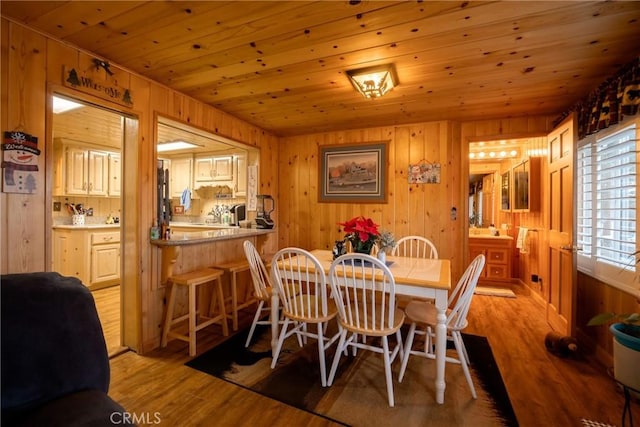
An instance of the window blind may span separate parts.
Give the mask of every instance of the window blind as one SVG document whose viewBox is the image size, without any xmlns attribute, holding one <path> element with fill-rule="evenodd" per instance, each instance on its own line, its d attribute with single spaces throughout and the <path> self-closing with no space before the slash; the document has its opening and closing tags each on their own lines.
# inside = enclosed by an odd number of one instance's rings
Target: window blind
<svg viewBox="0 0 640 427">
<path fill-rule="evenodd" d="M 638 293 L 638 287 L 635 279 L 636 267 L 634 254 L 636 250 L 636 190 L 637 186 L 636 155 L 637 134 L 635 125 L 608 136 L 592 140 L 579 147 L 576 160 L 578 201 L 577 212 L 577 243 L 582 249 L 578 256 L 578 268 L 611 285 Z"/>
</svg>

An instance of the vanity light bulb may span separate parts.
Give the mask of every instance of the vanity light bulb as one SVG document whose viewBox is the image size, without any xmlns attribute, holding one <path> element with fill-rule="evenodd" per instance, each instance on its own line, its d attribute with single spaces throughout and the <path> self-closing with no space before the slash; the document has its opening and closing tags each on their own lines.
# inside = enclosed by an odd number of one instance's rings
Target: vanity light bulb
<svg viewBox="0 0 640 427">
<path fill-rule="evenodd" d="M 493 151 L 489 153 L 489 155 L 491 158 L 495 157 L 495 153 Z"/>
<path fill-rule="evenodd" d="M 475 153 L 469 153 L 469 157 L 470 159 L 474 159 L 475 157 Z"/>
<path fill-rule="evenodd" d="M 483 158 L 485 157 L 485 153 L 484 152 L 480 152 L 478 155 L 479 158 Z"/>
<path fill-rule="evenodd" d="M 514 157 L 516 156 L 517 152 L 516 150 L 512 150 L 510 153 L 511 156 Z"/>
<path fill-rule="evenodd" d="M 506 152 L 505 151 L 501 151 L 500 153 L 500 157 L 504 157 L 506 156 Z"/>
</svg>

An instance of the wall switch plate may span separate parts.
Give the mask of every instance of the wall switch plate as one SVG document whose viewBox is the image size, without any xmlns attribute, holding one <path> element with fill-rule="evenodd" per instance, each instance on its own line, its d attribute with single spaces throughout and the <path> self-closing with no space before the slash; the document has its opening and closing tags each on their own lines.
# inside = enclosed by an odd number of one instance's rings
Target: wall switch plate
<svg viewBox="0 0 640 427">
<path fill-rule="evenodd" d="M 61 211 L 61 202 L 54 202 L 53 205 L 53 211 L 57 212 Z"/>
</svg>

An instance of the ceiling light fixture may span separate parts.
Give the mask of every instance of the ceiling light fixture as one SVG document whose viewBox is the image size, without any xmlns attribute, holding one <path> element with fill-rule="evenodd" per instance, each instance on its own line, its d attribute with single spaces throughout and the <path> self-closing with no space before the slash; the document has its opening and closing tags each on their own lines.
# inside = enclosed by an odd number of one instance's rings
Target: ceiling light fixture
<svg viewBox="0 0 640 427">
<path fill-rule="evenodd" d="M 170 141 L 163 143 L 158 143 L 157 148 L 157 152 L 161 152 L 181 150 L 195 148 L 200 147 L 199 145 L 179 140 L 175 141 Z"/>
<path fill-rule="evenodd" d="M 80 108 L 84 106 L 83 104 L 77 103 L 68 99 L 59 97 L 57 96 L 53 96 L 53 113 L 58 114 L 73 110 L 74 109 Z"/>
<path fill-rule="evenodd" d="M 347 74 L 354 88 L 366 98 L 373 99 L 383 96 L 398 85 L 398 78 L 393 64 L 383 65 L 345 71 Z"/>
</svg>

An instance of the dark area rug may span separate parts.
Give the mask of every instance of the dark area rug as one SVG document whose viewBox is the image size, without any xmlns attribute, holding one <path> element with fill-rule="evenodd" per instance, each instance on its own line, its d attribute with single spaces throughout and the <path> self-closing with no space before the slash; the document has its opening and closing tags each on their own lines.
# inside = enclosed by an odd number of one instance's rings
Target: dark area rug
<svg viewBox="0 0 640 427">
<path fill-rule="evenodd" d="M 357 426 L 395 426 L 399 425 L 462 426 L 518 426 L 517 421 L 490 346 L 485 337 L 462 334 L 472 363 L 471 368 L 478 399 L 473 399 L 460 366 L 447 363 L 445 403 L 440 405 L 435 402 L 435 361 L 411 355 L 403 383 L 397 381 L 400 361 L 396 360 L 393 365 L 395 408 L 388 407 L 382 356 L 369 351 L 360 350 L 356 357 L 342 356 L 333 386 L 324 388 L 321 385 L 316 341 L 310 339 L 307 345 L 300 349 L 294 336 L 286 341 L 275 369 L 271 370 L 270 330 L 259 326 L 249 349 L 244 347 L 247 331 L 239 332 L 216 347 L 186 363 L 190 367 L 225 380 L 273 399 L 346 425 Z M 333 357 L 335 343 L 327 353 L 326 360 L 328 373 Z"/>
</svg>

